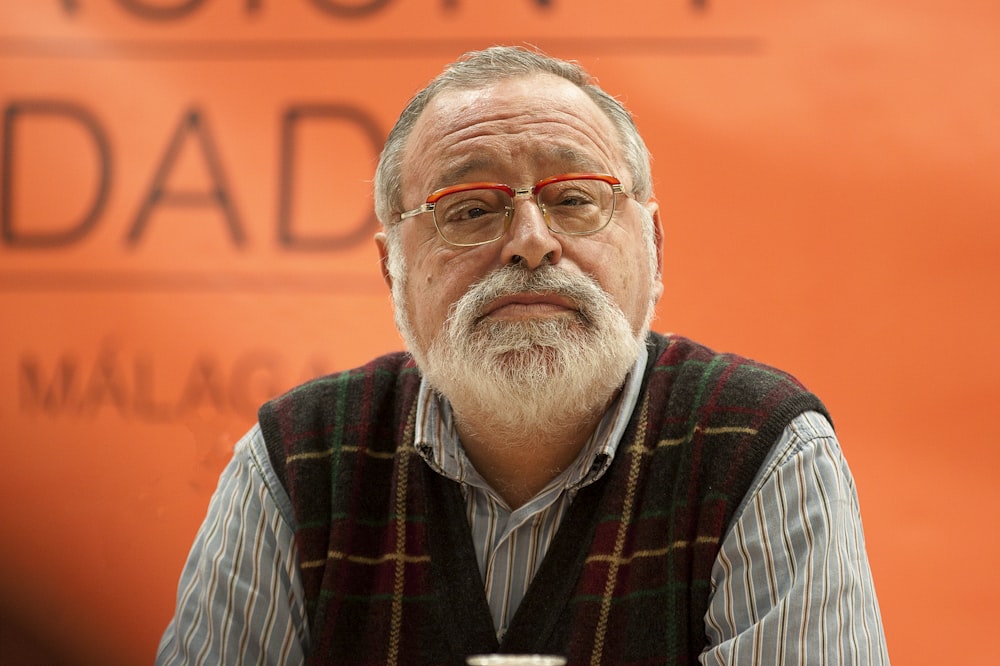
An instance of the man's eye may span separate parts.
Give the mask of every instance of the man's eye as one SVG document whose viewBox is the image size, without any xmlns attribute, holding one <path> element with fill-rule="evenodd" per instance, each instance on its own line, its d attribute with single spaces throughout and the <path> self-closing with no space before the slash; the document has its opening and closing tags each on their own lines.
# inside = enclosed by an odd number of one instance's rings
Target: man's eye
<svg viewBox="0 0 1000 666">
<path fill-rule="evenodd" d="M 460 223 L 480 220 L 485 217 L 495 214 L 496 211 L 489 207 L 475 203 L 468 203 L 468 204 L 449 207 L 444 213 L 444 218 L 447 223 Z"/>
<path fill-rule="evenodd" d="M 589 204 L 593 202 L 589 198 L 579 195 L 565 195 L 558 201 L 557 201 L 555 205 L 562 206 L 580 206 Z"/>
<path fill-rule="evenodd" d="M 441 200 L 437 209 L 439 220 L 447 224 L 459 224 L 473 222 L 485 222 L 498 215 L 503 216 L 505 211 L 505 201 L 499 192 L 478 190 L 449 195 Z"/>
<path fill-rule="evenodd" d="M 579 181 L 570 181 L 550 184 L 543 189 L 540 198 L 545 205 L 552 207 L 564 207 L 568 208 L 592 205 L 598 200 L 599 192 L 595 189 L 596 183 L 592 184 Z"/>
</svg>

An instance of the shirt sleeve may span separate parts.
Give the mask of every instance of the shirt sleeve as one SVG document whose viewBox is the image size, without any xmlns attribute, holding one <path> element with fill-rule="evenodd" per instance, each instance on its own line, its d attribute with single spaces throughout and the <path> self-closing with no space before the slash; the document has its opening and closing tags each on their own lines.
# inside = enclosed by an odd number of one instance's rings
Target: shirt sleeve
<svg viewBox="0 0 1000 666">
<path fill-rule="evenodd" d="M 712 572 L 712 594 L 705 622 L 709 645 L 698 661 L 706 665 L 855 664 L 881 666 L 889 663 L 880 614 L 867 555 L 854 481 L 830 423 L 819 413 L 809 412 L 794 419 L 781 436 L 723 542 Z"/>
<path fill-rule="evenodd" d="M 269 462 L 259 426 L 255 426 L 236 446 L 234 456 L 222 474 L 179 580 L 176 611 L 159 644 L 156 665 L 233 664 L 302 664 L 309 633 L 304 614 L 303 590 L 298 565 L 290 503 Z"/>
</svg>

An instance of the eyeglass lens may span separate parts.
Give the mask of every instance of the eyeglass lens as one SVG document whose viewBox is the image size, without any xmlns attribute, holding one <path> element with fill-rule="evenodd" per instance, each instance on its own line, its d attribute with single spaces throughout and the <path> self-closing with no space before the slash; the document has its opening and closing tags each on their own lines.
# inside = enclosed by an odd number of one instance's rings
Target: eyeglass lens
<svg viewBox="0 0 1000 666">
<path fill-rule="evenodd" d="M 458 244 L 475 244 L 495 240 L 504 234 L 508 216 L 513 216 L 514 202 L 505 190 L 497 188 L 485 188 L 459 191 L 441 197 L 435 204 L 434 219 L 439 231 L 447 241 Z M 548 226 L 557 233 L 574 234 L 593 233 L 607 224 L 613 214 L 615 199 L 613 185 L 600 180 L 573 179 L 548 183 L 536 193 L 536 202 L 542 211 Z"/>
</svg>

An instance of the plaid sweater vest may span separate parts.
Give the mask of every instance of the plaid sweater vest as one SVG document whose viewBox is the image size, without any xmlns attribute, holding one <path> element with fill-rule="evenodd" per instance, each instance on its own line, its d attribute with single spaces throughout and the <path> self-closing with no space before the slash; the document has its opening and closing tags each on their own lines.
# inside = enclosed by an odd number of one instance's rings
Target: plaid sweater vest
<svg viewBox="0 0 1000 666">
<path fill-rule="evenodd" d="M 711 570 L 727 527 L 771 447 L 792 418 L 809 409 L 824 411 L 820 402 L 789 375 L 736 356 L 718 354 L 685 338 L 651 334 L 643 391 L 612 465 L 600 480 L 581 490 L 567 513 L 545 559 L 500 645 L 496 640 L 458 486 L 430 470 L 413 448 L 413 428 L 420 375 L 407 354 L 381 356 L 362 368 L 315 380 L 261 407 L 259 417 L 271 459 L 291 499 L 310 630 L 310 662 L 347 664 L 463 664 L 466 655 L 491 652 L 563 654 L 571 664 L 693 664 L 706 645 L 704 618 L 708 606 Z"/>
</svg>

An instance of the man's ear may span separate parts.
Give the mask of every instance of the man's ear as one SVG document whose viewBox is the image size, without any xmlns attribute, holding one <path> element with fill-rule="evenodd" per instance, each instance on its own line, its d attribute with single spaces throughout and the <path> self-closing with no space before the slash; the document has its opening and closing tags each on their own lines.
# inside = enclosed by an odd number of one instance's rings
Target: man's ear
<svg viewBox="0 0 1000 666">
<path fill-rule="evenodd" d="M 374 240 L 378 250 L 380 263 L 380 268 L 384 281 L 389 288 L 392 289 L 392 277 L 389 271 L 389 263 L 387 238 L 385 233 L 381 231 L 374 234 Z"/>
<path fill-rule="evenodd" d="M 656 264 L 657 274 L 655 278 L 656 301 L 662 296 L 664 288 L 662 281 L 663 269 L 663 231 L 658 202 L 652 199 L 644 204 L 652 218 L 653 231 L 656 255 Z"/>
</svg>

